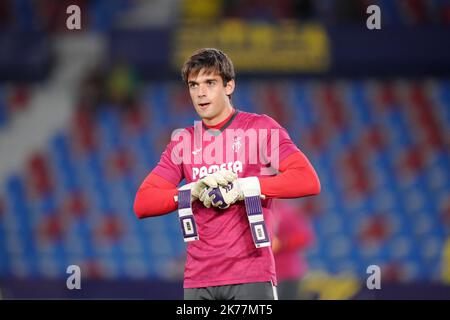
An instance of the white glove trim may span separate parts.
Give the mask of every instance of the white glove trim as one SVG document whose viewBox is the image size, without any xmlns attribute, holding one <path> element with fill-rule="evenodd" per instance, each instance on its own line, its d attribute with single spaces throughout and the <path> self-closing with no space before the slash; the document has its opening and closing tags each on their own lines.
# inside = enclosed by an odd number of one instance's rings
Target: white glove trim
<svg viewBox="0 0 450 320">
<path fill-rule="evenodd" d="M 261 195 L 261 189 L 259 181 L 260 180 L 256 177 L 249 177 L 245 178 L 239 178 L 238 180 L 239 186 L 244 195 L 244 197 L 259 196 Z"/>
<path fill-rule="evenodd" d="M 180 190 L 191 190 L 195 183 L 196 182 L 190 182 L 192 183 L 186 184 L 184 185 L 177 189 Z M 177 202 L 178 202 L 178 195 L 175 195 L 174 197 L 174 201 Z"/>
</svg>

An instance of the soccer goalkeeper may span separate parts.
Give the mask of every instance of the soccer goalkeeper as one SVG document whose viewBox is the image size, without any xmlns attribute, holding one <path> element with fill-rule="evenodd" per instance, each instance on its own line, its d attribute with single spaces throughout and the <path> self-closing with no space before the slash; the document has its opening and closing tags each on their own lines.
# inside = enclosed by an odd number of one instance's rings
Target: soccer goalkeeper
<svg viewBox="0 0 450 320">
<path fill-rule="evenodd" d="M 195 109 L 202 121 L 173 135 L 158 164 L 145 179 L 136 194 L 134 210 L 138 218 L 143 218 L 161 215 L 178 210 L 185 239 L 188 243 L 184 279 L 184 299 L 254 300 L 277 299 L 275 263 L 270 243 L 272 233 L 271 216 L 271 198 L 294 198 L 318 194 L 320 190 L 320 183 L 316 173 L 309 161 L 291 140 L 286 130 L 270 117 L 241 111 L 234 108 L 230 99 L 235 88 L 235 75 L 232 61 L 220 50 L 207 48 L 196 51 L 182 66 L 182 77 L 187 86 Z M 178 189 L 179 184 L 184 178 L 187 183 Z"/>
</svg>

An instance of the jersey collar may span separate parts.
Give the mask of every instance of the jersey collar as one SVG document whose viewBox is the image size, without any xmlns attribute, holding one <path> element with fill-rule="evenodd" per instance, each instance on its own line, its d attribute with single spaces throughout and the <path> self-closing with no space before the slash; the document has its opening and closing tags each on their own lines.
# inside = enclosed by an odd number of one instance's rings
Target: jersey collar
<svg viewBox="0 0 450 320">
<path fill-rule="evenodd" d="M 237 110 L 236 108 L 234 113 L 228 121 L 219 129 L 208 128 L 202 121 L 203 128 L 212 135 L 216 136 L 222 133 L 233 121 L 239 112 L 238 108 Z"/>
</svg>

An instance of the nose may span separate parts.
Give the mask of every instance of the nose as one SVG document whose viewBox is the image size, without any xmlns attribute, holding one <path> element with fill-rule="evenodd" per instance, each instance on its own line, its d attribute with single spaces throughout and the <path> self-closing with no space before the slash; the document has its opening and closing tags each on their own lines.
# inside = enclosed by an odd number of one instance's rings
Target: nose
<svg viewBox="0 0 450 320">
<path fill-rule="evenodd" d="M 198 97 L 202 97 L 206 96 L 206 87 L 204 85 L 200 84 L 198 90 Z"/>
</svg>

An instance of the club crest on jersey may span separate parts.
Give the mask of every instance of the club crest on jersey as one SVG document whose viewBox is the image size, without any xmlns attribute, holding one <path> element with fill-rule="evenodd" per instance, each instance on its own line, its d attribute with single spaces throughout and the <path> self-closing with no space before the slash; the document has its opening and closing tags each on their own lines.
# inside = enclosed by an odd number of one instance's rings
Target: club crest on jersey
<svg viewBox="0 0 450 320">
<path fill-rule="evenodd" d="M 194 181 L 198 179 L 200 179 L 207 175 L 215 172 L 220 170 L 221 169 L 225 169 L 230 170 L 237 174 L 242 173 L 243 169 L 243 165 L 241 161 L 236 161 L 234 162 L 230 162 L 219 165 L 202 166 L 198 168 L 199 167 L 193 167 L 192 170 L 192 176 Z"/>
<path fill-rule="evenodd" d="M 238 152 L 242 145 L 242 141 L 241 143 L 242 137 L 238 136 L 235 136 L 233 139 L 232 149 L 234 152 Z"/>
</svg>

